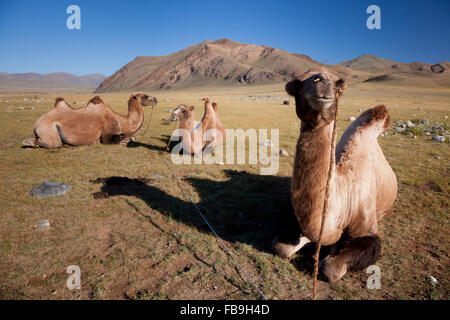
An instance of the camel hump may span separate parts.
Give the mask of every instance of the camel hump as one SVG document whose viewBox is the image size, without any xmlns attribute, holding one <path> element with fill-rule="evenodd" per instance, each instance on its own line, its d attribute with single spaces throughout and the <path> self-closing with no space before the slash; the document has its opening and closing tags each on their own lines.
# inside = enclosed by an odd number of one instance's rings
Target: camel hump
<svg viewBox="0 0 450 320">
<path fill-rule="evenodd" d="M 55 102 L 54 106 L 56 106 L 59 102 L 64 101 L 64 98 L 61 97 L 57 97 L 55 100 Z"/>
<path fill-rule="evenodd" d="M 364 124 L 364 125 L 369 126 L 375 123 L 377 123 L 381 121 L 384 121 L 383 129 L 388 128 L 391 126 L 391 120 L 388 109 L 385 105 L 378 105 L 368 110 L 361 115 L 361 118 L 366 112 L 368 115 L 367 119 Z"/>
<path fill-rule="evenodd" d="M 104 103 L 102 99 L 98 96 L 93 97 L 90 101 L 89 99 L 89 103 L 98 104 L 102 104 Z"/>
</svg>

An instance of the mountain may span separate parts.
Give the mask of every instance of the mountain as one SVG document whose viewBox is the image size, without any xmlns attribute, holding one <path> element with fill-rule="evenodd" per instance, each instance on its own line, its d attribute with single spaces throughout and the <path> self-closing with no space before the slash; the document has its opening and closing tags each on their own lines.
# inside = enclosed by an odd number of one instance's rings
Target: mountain
<svg viewBox="0 0 450 320">
<path fill-rule="evenodd" d="M 29 73 L 19 73 L 11 74 L 0 72 L 0 89 L 54 89 L 58 88 L 69 89 L 95 89 L 100 83 L 106 79 L 106 76 L 99 74 L 94 74 L 79 76 L 67 73 L 51 73 L 47 74 Z"/>
<path fill-rule="evenodd" d="M 307 56 L 293 53 L 262 45 L 253 45 L 240 43 L 226 39 L 221 39 L 216 41 L 205 41 L 169 55 L 165 56 L 140 56 L 123 67 L 107 79 L 97 88 L 96 92 L 118 91 L 118 90 L 166 89 L 205 85 L 250 84 L 281 82 L 289 80 L 296 71 L 303 71 L 320 64 Z"/>
<path fill-rule="evenodd" d="M 95 92 L 99 93 L 103 92 L 131 90 L 184 88 L 191 87 L 226 85 L 281 83 L 290 80 L 295 73 L 303 72 L 312 67 L 324 66 L 349 82 L 380 82 L 391 81 L 395 84 L 433 86 L 450 86 L 449 65 L 448 61 L 433 66 L 425 63 L 401 63 L 371 55 L 364 55 L 354 59 L 333 65 L 324 65 L 305 55 L 289 52 L 263 45 L 254 45 L 241 43 L 225 39 L 213 41 L 205 41 L 169 55 L 163 56 L 140 56 L 127 64 L 102 82 Z"/>
<path fill-rule="evenodd" d="M 425 85 L 448 86 L 450 85 L 450 75 L 448 70 L 450 65 L 447 61 L 435 64 L 429 64 L 420 62 L 402 63 L 392 60 L 382 58 L 369 54 L 367 54 L 351 60 L 342 62 L 333 67 L 339 66 L 355 70 L 373 73 L 373 75 L 366 79 L 365 82 L 374 82 L 395 81 L 399 83 L 407 84 L 416 83 Z"/>
</svg>

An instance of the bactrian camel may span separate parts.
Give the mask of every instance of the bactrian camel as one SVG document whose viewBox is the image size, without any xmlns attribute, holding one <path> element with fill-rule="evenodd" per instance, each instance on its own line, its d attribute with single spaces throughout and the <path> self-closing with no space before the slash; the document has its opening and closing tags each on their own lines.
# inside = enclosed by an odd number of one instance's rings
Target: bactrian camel
<svg viewBox="0 0 450 320">
<path fill-rule="evenodd" d="M 203 98 L 205 111 L 202 120 L 196 123 L 195 118 L 194 106 L 188 106 L 184 104 L 178 106 L 173 112 L 170 118 L 171 121 L 179 120 L 180 124 L 179 129 L 183 129 L 180 131 L 180 138 L 182 141 L 183 150 L 188 153 L 197 155 L 207 148 L 211 150 L 224 143 L 226 136 L 225 129 L 218 116 L 218 112 L 217 103 L 211 103 L 208 98 Z"/>
<path fill-rule="evenodd" d="M 50 148 L 58 148 L 65 144 L 74 146 L 87 145 L 93 144 L 99 141 L 105 144 L 118 143 L 133 136 L 141 127 L 144 119 L 144 115 L 143 106 L 153 106 L 157 104 L 156 98 L 142 93 L 135 93 L 129 98 L 128 105 L 128 115 L 122 115 L 116 112 L 103 102 L 99 96 L 92 98 L 86 106 L 79 109 L 72 108 L 63 98 L 57 98 L 54 107 L 46 114 L 36 121 L 34 125 L 34 137 L 23 141 L 24 145 L 37 147 Z"/>
<path fill-rule="evenodd" d="M 337 146 L 333 146 L 336 161 L 332 165 L 327 214 L 322 235 L 322 245 L 331 246 L 330 254 L 320 261 L 319 269 L 330 282 L 341 279 L 348 270 L 361 270 L 375 263 L 378 259 L 381 247 L 378 229 L 378 222 L 393 204 L 397 194 L 397 183 L 396 176 L 385 158 L 377 140 L 378 135 L 390 125 L 390 118 L 385 105 L 379 105 L 362 113 L 348 128 L 342 136 Z M 286 258 L 291 256 L 309 242 L 318 243 L 321 226 L 323 205 L 330 158 L 330 149 L 335 114 L 339 99 L 345 90 L 345 82 L 323 69 L 308 71 L 286 85 L 286 92 L 295 98 L 297 115 L 301 120 L 300 135 L 297 142 L 291 187 L 291 202 L 298 225 L 292 224 L 273 240 L 273 247 L 277 254 Z"/>
</svg>

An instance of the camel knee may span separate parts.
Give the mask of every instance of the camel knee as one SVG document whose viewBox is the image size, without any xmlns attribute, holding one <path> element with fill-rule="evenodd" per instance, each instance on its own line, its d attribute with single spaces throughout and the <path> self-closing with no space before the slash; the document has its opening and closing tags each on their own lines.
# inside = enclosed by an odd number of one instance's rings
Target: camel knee
<svg viewBox="0 0 450 320">
<path fill-rule="evenodd" d="M 272 245 L 272 247 L 276 254 L 283 258 L 289 258 L 307 244 L 311 242 L 309 239 L 303 236 L 298 239 L 294 242 L 289 242 L 281 240 L 280 236 L 278 236 L 273 240 Z"/>
<path fill-rule="evenodd" d="M 381 249 L 381 244 L 379 236 L 375 235 L 376 236 L 367 236 L 346 240 L 342 244 L 340 250 L 328 256 L 320 262 L 320 270 L 331 283 L 342 278 L 348 270 L 351 271 L 356 271 L 364 269 L 373 264 L 378 260 Z"/>
</svg>

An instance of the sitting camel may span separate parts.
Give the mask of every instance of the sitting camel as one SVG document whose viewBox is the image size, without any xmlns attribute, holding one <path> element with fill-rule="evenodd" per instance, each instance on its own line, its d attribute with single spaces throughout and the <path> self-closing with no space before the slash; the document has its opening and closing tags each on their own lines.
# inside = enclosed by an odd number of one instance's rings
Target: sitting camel
<svg viewBox="0 0 450 320">
<path fill-rule="evenodd" d="M 225 128 L 218 117 L 217 110 L 217 103 L 211 103 L 207 97 L 200 100 L 205 101 L 205 109 L 203 117 L 201 121 L 196 124 L 195 119 L 194 106 L 180 105 L 175 109 L 170 118 L 171 121 L 179 120 L 180 124 L 179 129 L 182 129 L 180 136 L 182 142 L 183 150 L 191 154 L 197 155 L 206 148 L 213 150 L 219 145 L 223 144 L 225 140 Z"/>
<path fill-rule="evenodd" d="M 336 161 L 332 163 L 327 215 L 324 226 L 322 238 L 322 245 L 331 246 L 330 254 L 320 261 L 320 270 L 330 282 L 341 279 L 348 270 L 361 270 L 376 262 L 381 248 L 378 230 L 378 222 L 395 201 L 397 193 L 397 182 L 395 174 L 386 160 L 377 140 L 378 135 L 390 125 L 390 118 L 385 105 L 379 105 L 362 113 L 344 133 L 337 146 L 333 146 Z M 318 242 L 321 226 L 322 214 L 328 171 L 334 119 L 339 100 L 346 87 L 345 82 L 323 69 L 308 71 L 286 85 L 286 92 L 296 98 L 296 114 L 301 120 L 300 135 L 297 144 L 291 188 L 291 201 L 298 225 L 292 224 L 273 240 L 273 247 L 277 254 L 286 258 L 291 256 L 309 242 Z"/>
<path fill-rule="evenodd" d="M 90 100 L 87 106 L 79 109 L 74 109 L 62 98 L 57 98 L 54 107 L 46 114 L 36 121 L 34 128 L 34 138 L 24 140 L 23 144 L 27 146 L 50 148 L 58 148 L 65 144 L 74 146 L 85 145 L 90 145 L 100 141 L 105 144 L 118 143 L 122 140 L 130 137 L 139 130 L 143 122 L 144 115 L 143 106 L 154 105 L 157 103 L 156 98 L 140 93 L 132 95 L 129 100 L 128 105 L 129 112 L 126 116 L 116 113 L 97 96 Z"/>
</svg>

